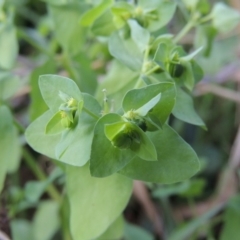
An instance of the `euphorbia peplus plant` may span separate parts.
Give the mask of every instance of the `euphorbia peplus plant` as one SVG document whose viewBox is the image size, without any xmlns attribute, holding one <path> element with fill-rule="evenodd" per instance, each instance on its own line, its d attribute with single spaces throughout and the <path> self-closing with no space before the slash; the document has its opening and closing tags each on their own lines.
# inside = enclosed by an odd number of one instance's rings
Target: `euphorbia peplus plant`
<svg viewBox="0 0 240 240">
<path fill-rule="evenodd" d="M 170 34 L 158 34 L 159 30 L 166 26 L 174 15 L 177 5 L 174 1 L 157 1 L 153 0 L 125 1 L 102 0 L 93 5 L 83 15 L 80 20 L 81 25 L 90 29 L 93 35 L 103 41 L 107 41 L 109 51 L 113 58 L 110 64 L 106 79 L 99 84 L 95 96 L 87 93 L 82 93 L 75 82 L 68 78 L 55 75 L 42 75 L 39 79 L 39 87 L 43 98 L 49 109 L 41 116 L 31 123 L 26 132 L 26 140 L 33 149 L 49 157 L 62 162 L 66 173 L 66 192 L 70 205 L 70 229 L 74 240 L 103 239 L 117 239 L 121 237 L 121 231 L 114 231 L 109 235 L 110 229 L 118 226 L 121 221 L 121 215 L 131 195 L 133 179 L 158 183 L 175 183 L 192 177 L 199 169 L 199 162 L 196 154 L 192 148 L 169 126 L 168 121 L 171 114 L 183 121 L 200 126 L 205 127 L 203 122 L 194 109 L 192 100 L 189 94 L 192 90 L 196 81 L 200 80 L 203 75 L 202 70 L 193 57 L 201 51 L 202 46 L 188 55 L 178 41 L 193 27 L 203 28 L 206 24 L 220 31 L 223 27 L 218 25 L 216 19 L 234 27 L 239 16 L 236 12 L 222 4 L 216 6 L 210 14 L 207 1 L 183 1 L 189 14 L 189 21 L 186 27 L 175 37 Z M 218 13 L 225 10 L 234 12 L 234 17 L 224 18 Z M 53 2 L 49 7 L 52 12 L 59 8 Z"/>
</svg>

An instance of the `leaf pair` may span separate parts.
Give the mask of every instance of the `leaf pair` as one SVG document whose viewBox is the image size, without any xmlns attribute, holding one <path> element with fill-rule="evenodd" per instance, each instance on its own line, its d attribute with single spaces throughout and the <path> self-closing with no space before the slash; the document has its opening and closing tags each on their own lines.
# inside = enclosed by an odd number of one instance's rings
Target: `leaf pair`
<svg viewBox="0 0 240 240">
<path fill-rule="evenodd" d="M 112 113 L 105 115 L 101 118 L 100 118 L 95 127 L 90 164 L 91 175 L 98 177 L 104 177 L 112 174 L 118 171 L 130 162 L 134 156 L 138 156 L 142 159 L 149 161 L 157 161 L 157 155 L 156 150 L 152 142 L 143 130 L 144 130 L 142 124 L 146 124 L 147 130 L 155 131 L 161 127 L 164 124 L 171 112 L 175 102 L 175 87 L 173 83 L 160 83 L 147 86 L 143 88 L 130 90 L 125 96 L 122 103 L 122 107 L 124 112 L 123 116 Z"/>
<path fill-rule="evenodd" d="M 50 157 L 71 165 L 78 166 L 82 166 L 89 160 L 91 151 L 91 146 L 93 135 L 93 130 L 101 110 L 99 103 L 91 96 L 87 94 L 82 94 L 78 88 L 75 82 L 67 78 L 53 75 L 42 75 L 39 82 L 42 97 L 50 109 L 33 122 L 26 130 L 26 138 L 29 144 L 37 151 Z M 65 129 L 63 132 L 59 131 L 63 129 L 59 125 L 59 118 L 56 116 L 59 111 L 59 107 L 63 101 L 59 96 L 59 91 L 63 92 L 67 95 L 78 101 L 79 105 L 83 103 L 82 109 L 86 109 L 88 113 L 85 110 L 81 112 L 81 116 L 77 120 L 74 128 Z M 46 134 L 46 125 L 47 127 L 47 132 L 52 134 Z"/>
</svg>

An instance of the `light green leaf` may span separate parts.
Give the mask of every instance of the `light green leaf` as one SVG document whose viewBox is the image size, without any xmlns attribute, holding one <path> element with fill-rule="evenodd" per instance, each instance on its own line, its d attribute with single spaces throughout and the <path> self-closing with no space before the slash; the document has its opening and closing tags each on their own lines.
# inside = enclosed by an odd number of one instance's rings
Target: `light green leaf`
<svg viewBox="0 0 240 240">
<path fill-rule="evenodd" d="M 109 113 L 111 114 L 104 115 L 97 123 L 94 130 L 94 135 L 93 139 L 91 156 L 90 161 L 90 167 L 91 175 L 97 177 L 105 177 L 110 175 L 118 171 L 131 161 L 135 154 L 130 151 L 130 149 L 120 149 L 113 146 L 110 140 L 106 137 L 105 132 L 105 125 L 115 123 L 123 121 L 122 120 L 121 116 L 113 113 Z"/>
<path fill-rule="evenodd" d="M 141 51 L 136 45 L 134 41 L 130 38 L 128 39 L 124 39 L 120 36 L 118 32 L 115 32 L 110 36 L 109 41 L 109 48 L 110 54 L 124 64 L 129 68 L 134 71 L 140 71 L 142 66 L 143 60 L 143 55 Z"/>
<path fill-rule="evenodd" d="M 111 5 L 115 2 L 112 0 L 102 0 L 99 5 L 96 6 L 89 10 L 90 11 L 85 12 L 81 18 L 80 22 L 82 26 L 88 26 L 92 25 L 94 21 L 104 13 L 107 9 L 111 7 Z"/>
<path fill-rule="evenodd" d="M 56 63 L 53 59 L 49 59 L 41 65 L 35 68 L 32 72 L 30 78 L 30 84 L 31 88 L 30 95 L 31 99 L 30 104 L 30 118 L 32 121 L 44 113 L 48 108 L 41 95 L 40 88 L 39 90 L 38 80 L 39 76 L 45 74 L 45 73 L 52 74 L 56 73 L 57 72 L 57 68 Z"/>
<path fill-rule="evenodd" d="M 144 52 L 148 45 L 150 40 L 150 35 L 149 31 L 139 25 L 137 21 L 132 19 L 127 21 L 130 27 L 131 33 L 131 37 L 135 43 L 142 52 Z"/>
<path fill-rule="evenodd" d="M 105 232 L 109 226 L 113 223 L 122 212 L 126 206 L 131 195 L 132 189 L 132 181 L 129 179 L 117 174 L 102 179 L 91 177 L 88 167 L 88 165 L 80 168 L 67 166 L 67 193 L 70 205 L 70 209 L 71 213 L 70 218 L 70 227 L 73 238 L 78 239 L 80 235 L 82 240 L 87 240 L 96 238 Z M 114 201 L 112 200 L 114 195 Z"/>
<path fill-rule="evenodd" d="M 129 223 L 125 223 L 124 234 L 124 239 L 127 240 L 153 240 L 154 238 L 150 233 L 139 227 L 135 225 Z"/>
<path fill-rule="evenodd" d="M 54 25 L 54 33 L 58 42 L 64 50 L 64 51 L 73 56 L 77 54 L 84 48 L 85 36 L 87 35 L 85 30 L 79 25 L 79 19 L 86 8 L 85 3 L 79 2 L 78 3 L 60 6 L 50 5 L 49 8 L 50 15 Z"/>
<path fill-rule="evenodd" d="M 191 124 L 200 126 L 204 127 L 205 125 L 201 118 L 199 117 L 194 108 L 193 101 L 191 97 L 181 89 L 179 87 L 177 90 L 177 96 L 176 103 L 173 109 L 173 115 L 177 118 L 181 120 Z"/>
<path fill-rule="evenodd" d="M 222 32 L 226 32 L 230 31 L 236 27 L 239 24 L 240 20 L 240 12 L 234 9 L 229 7 L 223 3 L 221 2 L 219 2 L 215 4 L 211 13 L 211 15 L 213 22 L 212 22 L 214 27 L 219 31 Z"/>
<path fill-rule="evenodd" d="M 24 219 L 13 219 L 10 224 L 12 236 L 12 240 L 31 240 L 33 239 L 32 228 L 32 224 L 28 221 Z"/>
<path fill-rule="evenodd" d="M 192 60 L 201 50 L 202 52 L 203 47 L 201 47 L 197 49 L 191 53 L 186 56 L 180 58 L 180 61 L 187 61 L 185 62 Z"/>
<path fill-rule="evenodd" d="M 54 235 L 59 228 L 60 226 L 60 222 L 59 215 L 58 210 L 59 212 L 59 207 L 58 203 L 54 201 L 49 200 L 40 203 L 34 216 L 33 223 L 33 239 L 36 240 L 51 240 Z"/>
<path fill-rule="evenodd" d="M 46 181 L 28 181 L 26 184 L 24 190 L 26 200 L 32 203 L 36 203 L 39 199 L 45 190 L 48 184 Z"/>
<path fill-rule="evenodd" d="M 134 72 L 122 64 L 118 61 L 115 60 L 111 62 L 109 71 L 105 77 L 101 83 L 100 81 L 97 91 L 97 99 L 102 101 L 103 99 L 103 94 L 102 90 L 106 88 L 107 94 L 108 95 L 114 95 L 119 93 L 120 92 L 121 94 L 121 90 L 130 83 L 135 84 L 139 75 L 137 72 Z M 115 104 L 117 104 L 116 100 L 115 99 Z M 122 101 L 122 95 L 121 97 L 120 101 L 121 99 Z"/>
<path fill-rule="evenodd" d="M 217 34 L 217 31 L 212 25 L 208 24 L 204 24 L 206 25 L 201 25 L 196 28 L 196 31 L 194 44 L 196 48 L 203 46 L 204 47 L 203 51 L 203 55 L 206 57 L 208 57 L 211 53 L 212 48 L 214 41 L 215 38 Z"/>
<path fill-rule="evenodd" d="M 151 120 L 155 120 L 155 117 L 162 124 L 164 124 L 170 114 L 175 103 L 175 86 L 173 83 L 169 82 L 162 82 L 164 83 L 152 84 L 140 89 L 135 89 L 128 91 L 123 100 L 122 106 L 124 111 L 127 112 L 133 109 L 138 109 L 144 105 L 159 94 L 161 93 L 161 99 L 155 106 L 152 110 L 150 114 L 153 119 Z"/>
<path fill-rule="evenodd" d="M 68 95 L 78 101 L 82 101 L 82 95 L 78 87 L 75 82 L 68 78 L 60 76 L 54 75 L 43 75 L 39 77 L 39 85 L 41 92 L 43 98 L 46 103 L 50 109 L 50 110 L 54 112 L 54 113 L 58 111 L 60 106 L 63 102 L 63 101 L 59 96 L 59 91 L 60 91 Z"/>
<path fill-rule="evenodd" d="M 13 120 L 12 115 L 9 109 L 5 106 L 0 106 L 0 131 L 1 135 L 0 142 L 0 150 L 1 148 L 0 155 L 0 192 L 1 192 L 4 182 L 6 173 L 9 172 L 14 172 L 18 168 L 20 157 L 20 144 L 18 140 L 17 130 L 16 129 L 13 123 Z"/>
<path fill-rule="evenodd" d="M 10 69 L 14 66 L 18 52 L 18 43 L 16 34 L 16 30 L 13 24 L 11 19 L 7 19 L 5 23 L 1 23 L 0 28 L 0 50 L 1 54 L 0 61 L 0 67 L 4 69 Z"/>
<path fill-rule="evenodd" d="M 107 36 L 111 35 L 112 32 L 116 30 L 115 26 L 113 22 L 113 17 L 110 10 L 107 10 L 103 15 L 96 19 L 96 20 L 93 24 L 91 28 L 91 31 L 95 34 L 93 35 L 100 36 Z"/>
<path fill-rule="evenodd" d="M 154 18 L 148 18 L 148 22 L 147 29 L 148 29 L 152 32 L 156 31 L 161 28 L 165 26 L 172 18 L 175 12 L 176 8 L 176 3 L 172 1 L 166 1 L 146 0 L 142 0 L 139 2 L 139 6 L 143 8 L 144 13 L 148 13 L 155 10 L 156 12 L 157 18 L 153 19 Z"/>
<path fill-rule="evenodd" d="M 124 226 L 124 220 L 122 215 L 120 215 L 109 227 L 101 236 L 96 239 L 97 240 L 120 240 L 123 234 Z"/>
<path fill-rule="evenodd" d="M 2 71 L 1 70 L 0 77 L 0 99 L 5 100 L 13 96 L 14 93 L 19 89 L 20 85 L 20 79 L 12 74 L 8 72 Z"/>
<path fill-rule="evenodd" d="M 199 162 L 196 154 L 192 148 L 170 127 L 168 125 L 164 125 L 163 129 L 152 133 L 148 133 L 149 137 L 154 144 L 157 151 L 158 161 L 152 162 L 144 161 L 136 157 L 125 167 L 119 172 L 128 177 L 148 182 L 167 183 L 173 183 L 185 180 L 193 176 L 199 169 Z"/>
<path fill-rule="evenodd" d="M 181 64 L 185 69 L 183 73 L 180 77 L 180 81 L 183 81 L 185 86 L 186 86 L 188 90 L 192 91 L 193 88 L 195 83 L 194 75 L 191 62 L 189 62 L 181 61 Z"/>
<path fill-rule="evenodd" d="M 45 129 L 45 133 L 48 134 L 56 134 L 61 132 L 65 129 L 63 125 L 61 123 L 61 113 L 59 112 L 57 112 L 50 120 L 47 124 Z"/>
<path fill-rule="evenodd" d="M 29 125 L 25 133 L 26 140 L 31 147 L 36 151 L 49 157 L 55 159 L 55 148 L 59 141 L 61 137 L 61 134 L 47 135 L 46 136 L 45 131 L 46 125 L 52 117 L 52 112 L 49 110 L 46 112 Z"/>
<path fill-rule="evenodd" d="M 188 9 L 193 10 L 196 8 L 199 1 L 200 0 L 183 0 L 183 2 Z"/>
<path fill-rule="evenodd" d="M 62 162 L 76 166 L 81 166 L 85 164 L 90 158 L 91 146 L 93 135 L 93 131 L 96 121 L 96 119 L 88 114 L 86 111 L 82 111 L 80 119 L 77 126 L 72 130 L 70 129 L 65 140 L 64 147 L 58 155 L 61 157 L 58 160 Z M 33 122 L 27 129 L 25 135 L 27 141 L 32 148 L 37 151 L 51 158 L 56 159 L 55 151 L 61 139 L 61 134 L 45 135 L 45 129 L 46 125 L 52 117 L 52 111 L 48 111 Z M 84 106 L 97 116 L 101 115 L 100 114 L 101 108 L 98 102 L 90 95 L 83 93 L 84 101 Z"/>
<path fill-rule="evenodd" d="M 149 111 L 159 102 L 161 97 L 161 93 L 160 93 L 154 97 L 149 101 L 141 107 L 136 110 L 135 112 L 139 114 L 141 116 L 146 116 Z"/>
</svg>

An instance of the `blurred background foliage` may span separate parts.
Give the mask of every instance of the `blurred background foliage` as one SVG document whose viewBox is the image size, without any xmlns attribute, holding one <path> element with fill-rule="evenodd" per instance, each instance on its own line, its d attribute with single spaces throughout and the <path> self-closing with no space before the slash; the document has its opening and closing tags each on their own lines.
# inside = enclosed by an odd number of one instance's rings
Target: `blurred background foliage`
<svg viewBox="0 0 240 240">
<path fill-rule="evenodd" d="M 84 0 L 73 6 L 74 0 L 5 0 L 0 0 L 1 11 L 0 16 L 0 83 L 1 101 L 5 102 L 12 110 L 13 116 L 4 108 L 0 113 L 7 117 L 6 122 L 16 121 L 20 135 L 17 135 L 16 127 L 12 128 L 10 137 L 1 132 L 1 138 L 5 139 L 4 146 L 11 147 L 11 162 L 0 198 L 0 228 L 3 239 L 8 239 L 5 234 L 16 240 L 31 240 L 70 239 L 67 226 L 68 206 L 49 199 L 48 189 L 54 184 L 60 190 L 65 180 L 63 172 L 45 157 L 33 152 L 32 154 L 48 177 L 40 173 L 31 165 L 22 129 L 44 112 L 47 108 L 40 94 L 37 81 L 39 75 L 49 73 L 68 76 L 76 81 L 82 91 L 94 94 L 101 100 L 101 92 L 103 85 L 96 85 L 99 80 L 110 79 L 114 76 L 108 71 L 111 58 L 104 38 L 95 38 L 93 33 L 79 24 L 79 19 L 91 4 L 98 4 L 97 0 Z M 240 67 L 240 24 L 234 31 L 219 34 L 215 37 L 214 29 L 208 30 L 208 35 L 214 37 L 210 50 L 198 56 L 196 60 L 204 70 L 205 76 L 196 86 L 193 92 L 195 108 L 207 125 L 207 130 L 185 123 L 172 117 L 170 123 L 188 143 L 192 145 L 199 155 L 201 163 L 201 171 L 191 179 L 184 182 L 171 185 L 164 185 L 135 182 L 133 196 L 124 214 L 125 220 L 119 218 L 114 224 L 115 233 L 124 226 L 124 239 L 129 240 L 171 239 L 169 240 L 204 239 L 238 240 L 240 236 L 240 197 L 239 193 L 240 141 Z M 166 28 L 160 31 L 176 34 L 185 24 L 183 4 L 178 0 L 179 8 L 174 18 Z M 200 28 L 189 32 L 181 41 L 185 49 L 189 50 L 205 41 L 202 37 Z M 116 66 L 110 70 L 119 72 L 119 83 L 127 76 L 132 79 L 131 73 Z M 239 0 L 224 1 L 234 8 L 240 10 Z M 115 98 L 121 97 L 121 91 L 114 92 L 110 88 L 109 95 L 114 94 Z M 111 239 L 111 230 L 100 239 Z M 9 155 L 1 149 L 0 157 Z M 218 2 L 210 0 L 211 5 Z M 130 82 L 129 86 L 135 84 Z"/>
</svg>

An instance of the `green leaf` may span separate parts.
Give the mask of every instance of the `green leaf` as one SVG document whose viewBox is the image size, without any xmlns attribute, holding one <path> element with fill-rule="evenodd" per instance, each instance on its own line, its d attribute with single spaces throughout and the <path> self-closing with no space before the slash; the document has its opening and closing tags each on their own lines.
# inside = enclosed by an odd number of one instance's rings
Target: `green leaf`
<svg viewBox="0 0 240 240">
<path fill-rule="evenodd" d="M 38 80 L 39 76 L 44 74 L 46 73 L 53 74 L 57 72 L 57 68 L 56 63 L 53 59 L 49 59 L 46 61 L 41 65 L 35 68 L 32 72 L 30 78 L 30 84 L 31 88 L 30 95 L 31 99 L 30 104 L 30 118 L 32 121 L 34 120 L 45 112 L 48 108 L 41 95 L 40 88 L 39 90 Z"/>
<path fill-rule="evenodd" d="M 98 18 L 96 20 L 93 24 L 91 28 L 91 32 L 92 31 L 94 35 L 99 36 L 109 36 L 113 33 L 112 32 L 116 30 L 116 28 L 113 22 L 113 17 L 110 10 L 108 10 L 102 15 Z"/>
<path fill-rule="evenodd" d="M 180 61 L 189 61 L 193 59 L 201 50 L 202 52 L 203 47 L 201 47 L 197 49 L 191 53 L 186 56 L 180 58 Z"/>
<path fill-rule="evenodd" d="M 229 239 L 234 240 L 238 240 L 240 232 L 239 225 L 238 223 L 240 222 L 240 195 L 238 194 L 229 201 L 227 205 L 227 208 L 224 214 L 224 219 L 223 217 L 224 222 L 223 231 L 222 229 L 220 240 L 227 240 Z"/>
<path fill-rule="evenodd" d="M 183 2 L 188 9 L 190 10 L 194 10 L 196 8 L 199 1 L 200 0 L 183 0 Z"/>
<path fill-rule="evenodd" d="M 159 120 L 161 124 L 164 124 L 171 112 L 174 106 L 175 102 L 175 86 L 173 83 L 169 82 L 162 82 L 164 83 L 152 84 L 140 89 L 135 89 L 128 91 L 123 100 L 122 105 L 124 112 L 127 112 L 133 109 L 138 109 L 144 105 L 159 94 L 161 93 L 161 99 L 155 106 L 152 110 L 150 115 L 154 117 L 154 116 Z"/>
<path fill-rule="evenodd" d="M 122 168 L 128 163 L 129 163 L 134 156 L 134 153 L 131 152 L 130 149 L 126 149 L 122 150 L 113 146 L 110 140 L 106 137 L 105 132 L 105 125 L 122 121 L 122 117 L 117 114 L 112 113 L 105 115 L 101 118 L 100 118 L 95 127 L 94 132 L 90 162 L 90 167 L 91 175 L 97 177 L 105 177 L 110 175 L 118 171 Z"/>
<path fill-rule="evenodd" d="M 143 55 L 141 51 L 136 45 L 134 41 L 130 38 L 129 39 L 125 39 L 121 38 L 118 32 L 115 32 L 110 36 L 109 41 L 109 48 L 110 54 L 124 64 L 129 68 L 134 71 L 140 71 L 142 66 L 143 60 Z"/>
<path fill-rule="evenodd" d="M 33 239 L 32 228 L 32 224 L 28 221 L 24 219 L 13 219 L 10 224 L 12 236 L 12 240 L 31 240 Z"/>
<path fill-rule="evenodd" d="M 139 2 L 139 6 L 143 8 L 144 13 L 147 13 L 151 12 L 155 10 L 156 12 L 157 17 L 156 19 L 150 18 L 148 18 L 148 22 L 147 29 L 148 29 L 152 32 L 156 31 L 166 25 L 172 18 L 175 12 L 176 8 L 176 4 L 175 2 L 167 1 L 162 1 L 150 0 L 152 1 L 146 0 L 142 0 L 140 1 Z"/>
<path fill-rule="evenodd" d="M 40 203 L 36 212 L 34 216 L 32 230 L 33 228 L 33 239 L 36 240 L 51 240 L 54 235 L 59 228 L 60 226 L 60 222 L 59 215 L 58 210 L 59 212 L 59 207 L 58 203 L 54 201 L 48 200 L 49 201 L 44 201 Z"/>
<path fill-rule="evenodd" d="M 122 215 L 120 215 L 109 227 L 101 236 L 96 239 L 97 240 L 116 240 L 121 239 L 122 235 L 123 235 L 124 225 L 124 220 Z"/>
<path fill-rule="evenodd" d="M 139 143 L 135 142 L 131 145 L 130 149 L 139 157 L 144 160 L 151 161 L 156 161 L 157 159 L 157 153 L 154 145 L 152 142 L 143 130 L 137 126 L 135 126 L 133 125 L 135 129 L 133 130 L 138 134 L 139 138 Z"/>
<path fill-rule="evenodd" d="M 0 192 L 1 192 L 4 182 L 6 173 L 9 172 L 13 172 L 17 170 L 19 164 L 20 156 L 20 144 L 18 140 L 17 130 L 16 129 L 13 123 L 13 120 L 12 115 L 8 107 L 4 106 L 0 106 L 0 131 L 1 135 L 0 142 L 0 150 L 1 148 L 0 155 Z"/>
<path fill-rule="evenodd" d="M 4 69 L 10 69 L 14 66 L 18 53 L 18 43 L 16 34 L 16 30 L 12 22 L 12 19 L 10 19 L 14 16 L 10 16 L 6 21 L 1 23 L 0 28 L 0 50 L 1 54 L 0 63 L 0 67 Z"/>
<path fill-rule="evenodd" d="M 154 189 L 153 195 L 154 197 L 159 198 L 167 198 L 174 195 L 178 195 L 185 191 L 189 189 L 190 183 L 190 181 L 185 181 L 180 183 L 168 185 L 163 185 L 159 186 L 155 191 Z"/>
<path fill-rule="evenodd" d="M 185 67 L 185 71 L 183 73 L 180 78 L 180 82 L 181 80 L 183 81 L 185 86 L 186 86 L 188 90 L 192 91 L 193 88 L 195 83 L 194 75 L 191 62 L 189 62 L 181 61 L 182 66 Z"/>
<path fill-rule="evenodd" d="M 25 194 L 25 198 L 28 199 L 26 200 L 32 203 L 36 203 L 44 192 L 48 184 L 46 181 L 28 181 L 25 186 L 24 190 Z"/>
<path fill-rule="evenodd" d="M 201 25 L 196 28 L 195 40 L 194 43 L 195 47 L 199 47 L 202 46 L 204 47 L 203 51 L 203 55 L 206 57 L 208 57 L 211 53 L 212 48 L 213 46 L 214 40 L 218 32 L 217 31 L 214 27 L 208 24 L 204 24 L 206 25 Z"/>
<path fill-rule="evenodd" d="M 70 205 L 70 209 L 71 213 L 70 218 L 70 227 L 73 239 L 78 239 L 80 235 L 82 240 L 94 239 L 104 233 L 107 229 L 117 218 L 122 212 L 126 206 L 131 195 L 132 189 L 132 181 L 129 179 L 117 174 L 102 179 L 91 177 L 89 172 L 88 165 L 80 168 L 67 166 L 67 193 Z M 114 201 L 112 200 L 114 195 Z"/>
<path fill-rule="evenodd" d="M 148 46 L 150 39 L 150 35 L 149 31 L 139 25 L 137 21 L 135 20 L 130 19 L 129 21 L 128 19 L 128 23 L 130 27 L 131 33 L 131 37 L 135 43 L 142 52 L 144 52 Z"/>
<path fill-rule="evenodd" d="M 135 225 L 129 223 L 125 223 L 124 234 L 124 239 L 127 240 L 153 240 L 154 238 L 150 233 L 139 227 Z"/>
<path fill-rule="evenodd" d="M 0 77 L 0 98 L 1 100 L 5 100 L 13 96 L 15 92 L 19 89 L 20 85 L 20 79 L 12 74 L 8 72 L 2 71 L 1 70 Z"/>
<path fill-rule="evenodd" d="M 122 89 L 123 91 L 125 87 L 129 85 L 129 84 L 134 85 L 139 75 L 137 72 L 134 72 L 119 62 L 120 61 L 113 60 L 110 65 L 110 68 L 107 74 L 103 80 L 103 81 L 99 83 L 96 96 L 99 101 L 103 101 L 103 94 L 102 90 L 105 88 L 109 97 L 114 98 L 115 102 L 116 109 L 117 109 L 121 106 L 117 106 L 120 105 L 115 97 L 119 92 L 121 96 L 120 101 L 122 100 Z M 125 94 L 124 90 L 123 94 Z"/>
<path fill-rule="evenodd" d="M 190 238 L 190 237 L 195 231 L 208 222 L 223 209 L 223 205 L 221 204 L 217 206 L 215 206 L 210 210 L 204 214 L 200 216 L 198 216 L 194 219 L 177 229 L 169 236 L 169 240 L 185 240 Z"/>
<path fill-rule="evenodd" d="M 173 109 L 173 115 L 177 118 L 183 121 L 191 124 L 200 126 L 205 127 L 205 125 L 201 118 L 199 117 L 194 108 L 193 101 L 191 97 L 181 89 L 179 87 L 177 90 L 177 96 L 176 103 Z"/>
<path fill-rule="evenodd" d="M 167 183 L 173 183 L 185 180 L 193 176 L 199 169 L 199 162 L 196 154 L 192 148 L 170 127 L 168 125 L 164 125 L 163 129 L 152 133 L 148 133 L 149 137 L 154 144 L 157 151 L 158 161 L 150 162 L 144 161 L 136 157 L 125 167 L 119 172 L 128 177 L 148 182 Z"/>
<path fill-rule="evenodd" d="M 189 183 L 190 183 L 188 188 L 181 192 L 179 195 L 183 197 L 190 198 L 197 197 L 201 196 L 206 185 L 206 181 L 203 179 L 200 178 L 196 179 L 191 179 Z"/>
<path fill-rule="evenodd" d="M 60 157 L 56 160 L 69 164 L 76 166 L 81 166 L 85 164 L 90 158 L 91 146 L 93 135 L 93 129 L 96 123 L 96 119 L 89 115 L 85 110 L 81 112 L 81 116 L 76 128 L 68 130 L 67 138 L 63 140 L 67 142 L 63 144 L 64 148 L 63 147 L 58 155 Z M 51 158 L 56 159 L 55 151 L 61 139 L 61 134 L 45 135 L 45 128 L 47 124 L 52 117 L 52 111 L 48 111 L 29 125 L 25 133 L 26 139 L 30 146 L 35 150 Z M 91 96 L 87 94 L 83 94 L 84 102 L 84 107 L 93 113 L 97 116 L 101 115 L 100 114 L 101 108 L 96 100 Z"/>
<path fill-rule="evenodd" d="M 87 35 L 85 30 L 79 25 L 79 19 L 81 15 L 85 10 L 85 4 L 80 2 L 74 4 L 64 5 L 59 6 L 51 5 L 50 4 L 49 9 L 50 15 L 54 25 L 54 33 L 57 40 L 65 52 L 73 56 L 79 53 L 84 48 L 85 36 Z"/>
<path fill-rule="evenodd" d="M 146 116 L 149 111 L 159 102 L 161 97 L 161 93 L 160 93 L 154 97 L 149 101 L 141 107 L 136 110 L 135 112 L 139 114 L 141 116 Z"/>
<path fill-rule="evenodd" d="M 85 53 L 81 52 L 72 59 L 69 59 L 71 67 L 74 72 L 74 80 L 77 84 L 82 92 L 84 92 L 92 95 L 94 94 L 98 84 L 97 79 L 97 75 L 95 71 L 93 71 L 92 64 L 92 62 L 89 56 Z"/>
<path fill-rule="evenodd" d="M 66 129 L 65 128 L 61 123 L 61 113 L 59 112 L 57 112 L 50 120 L 47 124 L 46 126 L 45 133 L 48 134 L 56 134 L 61 132 Z"/>
<path fill-rule="evenodd" d="M 43 75 L 39 77 L 39 85 L 41 92 L 43 98 L 46 103 L 50 109 L 50 110 L 54 112 L 54 113 L 58 111 L 60 106 L 63 102 L 63 100 L 59 97 L 59 93 L 60 91 L 68 95 L 78 101 L 82 101 L 82 95 L 78 87 L 75 82 L 68 78 L 60 76 L 54 75 Z"/>
<path fill-rule="evenodd" d="M 92 25 L 94 21 L 104 13 L 107 9 L 111 7 L 114 2 L 113 0 L 102 0 L 99 5 L 98 5 L 86 12 L 85 12 L 81 18 L 80 22 L 82 26 L 88 26 Z"/>
<path fill-rule="evenodd" d="M 219 31 L 224 33 L 225 32 L 231 31 L 233 29 L 239 24 L 240 18 L 240 12 L 234 9 L 229 7 L 223 3 L 219 2 L 215 4 L 211 13 L 212 21 L 213 26 Z"/>
</svg>

